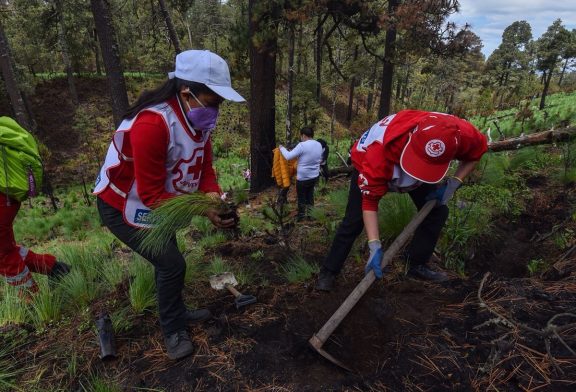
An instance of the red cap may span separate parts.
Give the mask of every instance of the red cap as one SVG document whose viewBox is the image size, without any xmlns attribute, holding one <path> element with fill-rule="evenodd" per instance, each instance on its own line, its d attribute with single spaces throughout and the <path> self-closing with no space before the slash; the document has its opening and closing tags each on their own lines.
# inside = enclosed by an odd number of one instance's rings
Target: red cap
<svg viewBox="0 0 576 392">
<path fill-rule="evenodd" d="M 450 163 L 454 158 L 457 152 L 460 139 L 459 130 L 456 124 L 449 122 L 449 117 L 445 118 L 443 114 L 433 114 L 421 120 L 411 135 L 402 153 L 400 160 L 400 164 L 403 170 L 411 176 L 422 182 L 429 183 L 436 183 L 442 180 L 449 168 Z"/>
</svg>

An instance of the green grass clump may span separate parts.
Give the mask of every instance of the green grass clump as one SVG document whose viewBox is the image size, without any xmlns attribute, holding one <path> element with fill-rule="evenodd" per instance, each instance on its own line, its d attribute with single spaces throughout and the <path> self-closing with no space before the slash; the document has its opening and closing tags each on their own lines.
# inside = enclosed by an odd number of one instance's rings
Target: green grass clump
<svg viewBox="0 0 576 392">
<path fill-rule="evenodd" d="M 57 289 L 53 290 L 43 281 L 39 283 L 40 291 L 33 296 L 33 305 L 31 308 L 32 319 L 35 326 L 40 329 L 51 322 L 60 320 L 62 313 L 62 306 L 63 302 L 62 291 Z"/>
<path fill-rule="evenodd" d="M 202 234 L 205 235 L 210 234 L 215 231 L 215 227 L 214 226 L 210 220 L 203 216 L 195 216 L 191 218 L 190 224 L 191 228 L 197 230 Z"/>
<path fill-rule="evenodd" d="M 126 269 L 122 262 L 115 260 L 108 259 L 104 260 L 100 267 L 99 272 L 99 279 L 105 282 L 106 286 L 112 289 L 117 285 L 122 282 L 125 277 L 126 273 Z"/>
<path fill-rule="evenodd" d="M 133 277 L 130 282 L 129 293 L 129 297 L 132 307 L 136 313 L 141 313 L 146 310 L 151 308 L 156 304 L 155 289 L 155 280 L 154 269 L 149 263 L 138 256 L 135 256 L 136 260 L 132 261 L 130 267 L 130 275 Z"/>
<path fill-rule="evenodd" d="M 99 376 L 92 375 L 89 379 L 83 382 L 79 382 L 83 392 L 121 392 L 122 388 L 118 385 L 112 382 L 107 378 Z"/>
<path fill-rule="evenodd" d="M 89 305 L 89 303 L 100 295 L 100 288 L 96 281 L 85 276 L 80 269 L 72 269 L 70 273 L 63 277 L 60 283 L 67 303 L 78 309 L 82 309 Z"/>
<path fill-rule="evenodd" d="M 82 197 L 78 196 L 80 191 L 76 187 L 66 191 L 67 193 L 57 195 L 60 200 L 58 211 L 54 211 L 48 198 L 40 197 L 32 199 L 28 202 L 23 203 L 14 225 L 15 236 L 19 242 L 33 244 L 55 238 L 62 237 L 68 240 L 82 240 L 88 238 L 89 233 L 100 226 L 100 219 L 93 206 L 88 206 Z"/>
<path fill-rule="evenodd" d="M 230 271 L 229 267 L 225 260 L 218 256 L 215 256 L 211 261 L 207 269 L 206 273 L 211 276 L 211 275 L 215 275 Z"/>
<path fill-rule="evenodd" d="M 19 298 L 17 289 L 3 282 L 0 291 L 2 294 L 2 298 L 0 302 L 0 326 L 11 324 L 20 324 L 25 322 L 28 318 L 28 312 L 27 307 L 23 305 L 21 298 Z"/>
<path fill-rule="evenodd" d="M 286 265 L 282 266 L 282 272 L 287 281 L 291 283 L 297 283 L 305 281 L 311 278 L 315 274 L 319 272 L 319 265 L 309 263 L 300 256 L 295 256 L 290 258 Z"/>
<path fill-rule="evenodd" d="M 385 196 L 381 201 L 379 207 L 379 225 L 380 235 L 383 240 L 387 242 L 392 240 L 400 234 L 406 225 L 410 222 L 416 211 L 416 208 L 410 198 L 407 194 L 391 193 Z"/>
<path fill-rule="evenodd" d="M 260 232 L 267 230 L 271 231 L 274 227 L 272 223 L 261 218 L 252 215 L 244 214 L 241 218 L 239 222 L 239 229 L 242 236 L 249 236 L 254 234 Z"/>
<path fill-rule="evenodd" d="M 208 249 L 212 248 L 227 241 L 227 237 L 225 233 L 221 232 L 218 232 L 213 234 L 202 237 L 198 242 L 197 245 L 203 248 Z"/>
<path fill-rule="evenodd" d="M 115 310 L 110 316 L 112 322 L 113 330 L 117 333 L 126 332 L 130 330 L 133 326 L 132 321 L 132 315 L 129 307 L 123 307 Z"/>
<path fill-rule="evenodd" d="M 205 252 L 204 248 L 196 244 L 192 246 L 192 248 L 185 254 L 186 267 L 185 282 L 188 283 L 193 282 L 202 277 L 204 271 L 204 267 L 202 261 L 205 256 Z"/>
</svg>

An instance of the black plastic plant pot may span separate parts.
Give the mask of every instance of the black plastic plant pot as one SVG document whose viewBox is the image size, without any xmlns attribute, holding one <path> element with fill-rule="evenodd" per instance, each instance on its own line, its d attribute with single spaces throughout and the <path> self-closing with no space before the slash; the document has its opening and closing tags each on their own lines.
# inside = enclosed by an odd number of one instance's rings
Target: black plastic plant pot
<svg viewBox="0 0 576 392">
<path fill-rule="evenodd" d="M 103 360 L 112 359 L 117 357 L 112 322 L 108 314 L 102 314 L 99 319 L 96 320 L 96 325 L 98 332 L 98 336 L 100 348 L 100 359 Z"/>
</svg>

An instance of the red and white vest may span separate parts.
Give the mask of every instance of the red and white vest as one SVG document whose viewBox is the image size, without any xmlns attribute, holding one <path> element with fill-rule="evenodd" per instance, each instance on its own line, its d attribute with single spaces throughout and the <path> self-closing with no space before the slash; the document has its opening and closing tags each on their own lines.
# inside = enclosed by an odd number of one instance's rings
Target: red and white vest
<svg viewBox="0 0 576 392">
<path fill-rule="evenodd" d="M 165 102 L 142 110 L 154 112 L 161 115 L 165 122 L 169 133 L 167 160 L 165 165 L 166 169 L 166 176 L 165 187 L 167 192 L 178 194 L 191 193 L 197 190 L 201 176 L 204 153 L 204 147 L 209 138 L 210 133 L 206 132 L 199 142 L 194 140 L 187 126 L 181 122 L 171 106 Z M 124 138 L 131 129 L 141 112 L 133 118 L 123 121 L 115 132 L 104 162 L 95 184 L 94 194 L 99 194 L 108 187 L 126 200 L 123 211 L 124 219 L 130 225 L 141 228 L 151 228 L 150 219 L 151 209 L 143 204 L 137 192 L 136 179 L 134 178 L 128 192 L 124 192 L 111 182 L 109 176 L 109 170 L 119 165 L 123 161 L 130 162 L 134 158 L 125 156 L 122 152 Z"/>
</svg>

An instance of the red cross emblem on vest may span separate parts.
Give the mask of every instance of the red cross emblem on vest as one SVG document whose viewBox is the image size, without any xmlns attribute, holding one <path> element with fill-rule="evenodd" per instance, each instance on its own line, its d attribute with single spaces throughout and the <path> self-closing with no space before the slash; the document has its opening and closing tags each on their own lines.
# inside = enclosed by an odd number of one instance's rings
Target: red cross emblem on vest
<svg viewBox="0 0 576 392">
<path fill-rule="evenodd" d="M 201 175 L 203 163 L 203 148 L 196 148 L 189 159 L 181 159 L 174 167 L 171 173 L 175 174 L 173 182 L 173 185 L 176 190 L 186 194 L 197 190 L 199 181 Z"/>
</svg>

